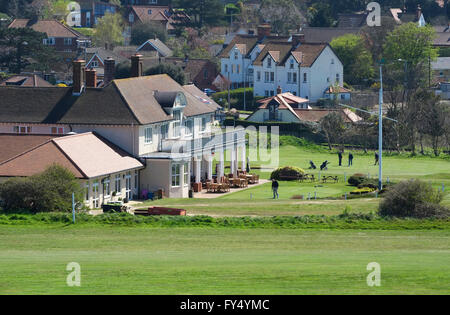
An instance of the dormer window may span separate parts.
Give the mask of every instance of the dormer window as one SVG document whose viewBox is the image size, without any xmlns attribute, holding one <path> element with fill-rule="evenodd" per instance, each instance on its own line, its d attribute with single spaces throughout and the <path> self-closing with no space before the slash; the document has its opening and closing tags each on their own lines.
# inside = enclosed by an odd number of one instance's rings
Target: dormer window
<svg viewBox="0 0 450 315">
<path fill-rule="evenodd" d="M 294 69 L 294 61 L 292 58 L 290 61 L 290 69 Z"/>
<path fill-rule="evenodd" d="M 273 59 L 269 58 L 267 60 L 267 67 L 270 68 L 272 67 L 272 60 Z"/>
</svg>

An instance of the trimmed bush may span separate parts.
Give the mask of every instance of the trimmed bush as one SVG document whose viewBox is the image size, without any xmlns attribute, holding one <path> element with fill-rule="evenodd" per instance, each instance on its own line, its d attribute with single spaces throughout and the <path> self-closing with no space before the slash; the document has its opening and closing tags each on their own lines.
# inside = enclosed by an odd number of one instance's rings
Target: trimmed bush
<svg viewBox="0 0 450 315">
<path fill-rule="evenodd" d="M 376 188 L 367 187 L 363 187 L 354 190 L 350 192 L 350 194 L 359 195 L 371 193 L 377 190 L 376 189 Z"/>
<path fill-rule="evenodd" d="M 353 186 L 358 187 L 358 185 L 362 184 L 366 178 L 366 175 L 357 173 L 349 177 L 348 181 L 349 185 Z"/>
<path fill-rule="evenodd" d="M 416 180 L 403 181 L 397 184 L 387 191 L 384 198 L 379 207 L 379 214 L 382 216 L 391 216 L 405 218 L 403 217 L 425 218 L 429 217 L 444 218 L 450 217 L 450 210 L 447 208 L 439 205 L 443 198 L 443 194 L 434 189 L 431 184 L 416 179 Z"/>
<path fill-rule="evenodd" d="M 271 175 L 270 179 L 281 180 L 284 178 L 291 178 L 288 180 L 295 180 L 295 178 L 299 178 L 305 174 L 305 172 L 303 169 L 295 167 L 285 166 L 287 167 L 281 167 L 275 170 L 271 173 Z"/>
</svg>

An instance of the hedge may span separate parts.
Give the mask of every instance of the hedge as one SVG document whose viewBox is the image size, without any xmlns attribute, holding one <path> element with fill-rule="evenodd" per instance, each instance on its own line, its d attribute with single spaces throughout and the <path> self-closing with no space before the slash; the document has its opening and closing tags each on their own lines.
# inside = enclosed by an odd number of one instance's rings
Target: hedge
<svg viewBox="0 0 450 315">
<path fill-rule="evenodd" d="M 230 90 L 230 102 L 231 104 L 230 109 L 235 108 L 239 110 L 244 110 L 244 88 L 240 88 L 238 89 Z M 253 92 L 253 88 L 245 88 L 245 92 L 246 106 L 245 110 L 253 111 L 257 109 L 258 104 L 255 102 L 263 98 L 261 97 L 254 97 Z M 215 102 L 224 107 L 228 101 L 228 91 L 213 93 L 212 97 Z"/>
</svg>

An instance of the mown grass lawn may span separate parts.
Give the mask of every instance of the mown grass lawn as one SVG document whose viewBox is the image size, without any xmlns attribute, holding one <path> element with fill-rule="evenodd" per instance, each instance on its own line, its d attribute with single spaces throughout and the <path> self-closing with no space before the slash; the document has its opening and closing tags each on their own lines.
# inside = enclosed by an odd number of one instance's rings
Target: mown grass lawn
<svg viewBox="0 0 450 315">
<path fill-rule="evenodd" d="M 63 227 L 59 226 L 0 226 L 0 294 L 240 294 L 450 294 L 450 234 L 449 230 L 437 231 L 311 231 L 283 229 L 249 229 L 161 228 L 89 226 L 69 226 Z M 78 262 L 81 266 L 81 287 L 67 287 L 66 278 L 69 273 L 65 269 L 68 262 Z M 368 273 L 366 267 L 369 262 L 378 262 L 381 266 L 381 287 L 367 287 L 366 280 Z"/>
<path fill-rule="evenodd" d="M 280 146 L 280 166 L 294 166 L 302 168 L 308 173 L 313 174 L 318 178 L 319 170 L 309 170 L 309 160 L 313 160 L 318 167 L 325 159 L 331 162 L 327 171 L 321 171 L 320 175 L 331 175 L 339 177 L 339 183 L 314 183 L 280 182 L 279 194 L 281 200 L 272 200 L 272 193 L 270 183 L 222 196 L 215 199 L 196 199 L 192 200 L 184 199 L 167 199 L 154 202 L 148 202 L 143 205 L 163 205 L 183 207 L 191 214 L 228 215 L 294 215 L 315 214 L 336 215 L 346 209 L 350 212 L 377 212 L 379 200 L 370 196 L 369 198 L 353 200 L 323 200 L 323 198 L 341 198 L 345 193 L 349 194 L 355 187 L 349 186 L 344 179 L 356 173 L 367 174 L 373 178 L 378 178 L 378 165 L 374 165 L 374 158 L 372 153 L 364 155 L 354 151 L 355 156 L 352 167 L 348 167 L 347 162 L 348 151 L 344 156 L 343 166 L 339 167 L 337 154 L 314 150 L 307 147 L 291 146 Z M 448 159 L 418 156 L 414 157 L 385 155 L 383 164 L 384 180 L 388 178 L 392 182 L 416 178 L 431 182 L 436 189 L 441 188 L 443 183 L 447 193 L 442 204 L 450 206 L 450 160 Z M 295 196 L 312 197 L 316 196 L 319 200 L 300 201 L 291 199 Z M 260 174 L 261 178 L 269 178 L 271 172 L 255 169 L 251 171 Z M 254 166 L 259 163 L 252 163 Z"/>
</svg>

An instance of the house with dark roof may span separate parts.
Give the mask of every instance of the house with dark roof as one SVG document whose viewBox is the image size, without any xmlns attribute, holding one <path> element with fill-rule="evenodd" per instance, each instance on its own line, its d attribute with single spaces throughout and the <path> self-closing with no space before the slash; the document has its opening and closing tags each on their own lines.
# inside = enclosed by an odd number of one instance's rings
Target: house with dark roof
<svg viewBox="0 0 450 315">
<path fill-rule="evenodd" d="M 77 52 L 79 45 L 79 40 L 88 40 L 85 36 L 80 33 L 56 20 L 41 20 L 19 19 L 15 19 L 9 26 L 9 28 L 31 28 L 38 32 L 44 33 L 48 36 L 44 40 L 44 44 L 54 48 L 57 52 Z"/>
<path fill-rule="evenodd" d="M 154 39 L 149 39 L 136 49 L 136 53 L 137 52 L 141 54 L 144 52 L 154 52 L 155 56 L 160 57 L 171 57 L 173 54 L 172 50 L 165 45 L 162 41 L 156 38 Z"/>
<path fill-rule="evenodd" d="M 138 23 L 154 23 L 158 24 L 162 26 L 169 32 L 175 30 L 176 24 L 190 19 L 183 11 L 175 10 L 169 6 L 149 5 L 132 5 L 127 8 L 126 12 L 126 19 L 129 27 L 131 27 Z"/>
<path fill-rule="evenodd" d="M 331 47 L 331 46 L 325 43 L 320 44 L 306 42 L 303 34 L 294 34 L 289 42 L 270 42 L 265 45 L 252 64 L 254 74 L 253 79 L 254 95 L 269 97 L 275 95 L 278 87 L 285 91 L 309 100 L 315 102 L 323 97 L 326 90 L 335 85 L 343 86 L 343 65 Z"/>
<path fill-rule="evenodd" d="M 94 132 L 141 161 L 146 167 L 139 171 L 138 192 L 163 190 L 167 197 L 187 197 L 191 184 L 195 183 L 197 188 L 201 187 L 200 182 L 213 178 L 212 163 L 212 154 L 217 158 L 223 155 L 225 150 L 230 150 L 237 161 L 238 147 L 241 154 L 241 167 L 245 169 L 245 135 L 243 131 L 234 131 L 218 136 L 214 132 L 215 117 L 220 107 L 194 86 L 182 86 L 166 75 L 142 76 L 143 63 L 141 55 L 133 55 L 131 62 L 131 78 L 118 80 L 113 78 L 99 88 L 96 84 L 96 70 L 86 69 L 84 60 L 76 60 L 73 64 L 73 87 L 32 87 L 0 86 L 0 134 L 60 136 L 75 133 Z M 220 178 L 224 175 L 224 162 L 222 158 L 216 175 Z M 237 162 L 231 166 L 232 172 L 237 172 Z M 89 154 L 85 154 L 86 159 L 90 158 Z"/>
</svg>

